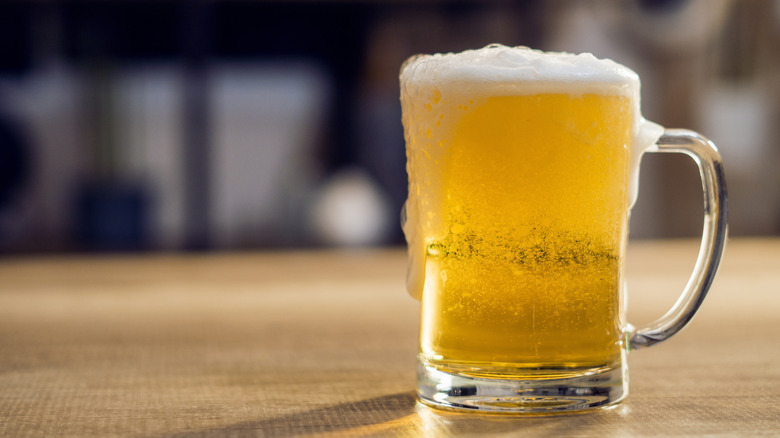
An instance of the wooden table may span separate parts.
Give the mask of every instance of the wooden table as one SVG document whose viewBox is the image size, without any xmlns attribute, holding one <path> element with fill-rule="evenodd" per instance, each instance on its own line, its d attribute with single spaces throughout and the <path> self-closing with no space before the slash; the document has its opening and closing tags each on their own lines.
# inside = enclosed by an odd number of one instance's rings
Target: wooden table
<svg viewBox="0 0 780 438">
<path fill-rule="evenodd" d="M 780 239 L 730 240 L 719 277 L 699 314 L 685 331 L 666 343 L 630 354 L 631 394 L 618 408 L 585 414 L 550 417 L 503 417 L 439 412 L 417 405 L 414 399 L 416 342 L 419 306 L 404 290 L 405 254 L 403 250 L 186 255 L 5 259 L 0 261 L 0 436 L 344 436 L 573 435 L 577 436 L 716 435 L 780 435 Z M 655 318 L 670 306 L 685 283 L 696 254 L 696 241 L 631 242 L 628 263 L 630 320 L 637 325 Z"/>
</svg>

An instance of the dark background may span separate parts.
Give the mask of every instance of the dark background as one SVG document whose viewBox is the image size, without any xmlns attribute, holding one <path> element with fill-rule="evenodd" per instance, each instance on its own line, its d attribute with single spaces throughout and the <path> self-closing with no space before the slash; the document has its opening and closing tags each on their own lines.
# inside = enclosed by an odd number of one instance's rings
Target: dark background
<svg viewBox="0 0 780 438">
<path fill-rule="evenodd" d="M 642 99 L 644 116 L 666 126 L 699 130 L 718 145 L 724 158 L 731 197 L 731 236 L 776 235 L 780 230 L 780 141 L 780 1 L 740 1 L 370 1 L 356 1 L 7 1 L 0 3 L 0 251 L 6 254 L 88 251 L 209 250 L 332 246 L 392 245 L 403 243 L 397 217 L 407 189 L 397 76 L 402 61 L 415 53 L 458 51 L 497 42 L 549 50 L 586 51 L 621 62 L 637 71 L 643 79 Z M 701 189 L 694 164 L 684 157 L 650 155 L 643 161 L 639 202 L 632 213 L 633 238 L 693 237 L 701 233 Z"/>
</svg>

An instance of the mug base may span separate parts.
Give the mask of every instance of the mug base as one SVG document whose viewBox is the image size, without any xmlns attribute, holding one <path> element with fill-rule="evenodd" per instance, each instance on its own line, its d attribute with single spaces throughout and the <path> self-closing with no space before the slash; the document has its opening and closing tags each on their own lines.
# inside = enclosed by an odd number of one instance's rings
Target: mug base
<svg viewBox="0 0 780 438">
<path fill-rule="evenodd" d="M 516 380 L 476 377 L 442 371 L 431 365 L 424 363 L 421 359 L 418 363 L 418 396 L 421 402 L 432 407 L 461 411 L 477 411 L 487 413 L 547 414 L 566 413 L 612 406 L 624 399 L 628 392 L 627 370 L 622 361 L 614 367 L 592 369 L 562 378 Z"/>
</svg>

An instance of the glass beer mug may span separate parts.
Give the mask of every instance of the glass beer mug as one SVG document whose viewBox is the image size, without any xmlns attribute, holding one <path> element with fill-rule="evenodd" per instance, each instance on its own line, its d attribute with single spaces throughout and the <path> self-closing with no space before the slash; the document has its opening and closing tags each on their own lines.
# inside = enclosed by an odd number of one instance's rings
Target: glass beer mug
<svg viewBox="0 0 780 438">
<path fill-rule="evenodd" d="M 633 71 L 609 60 L 600 60 L 589 54 L 544 53 L 526 48 L 495 45 L 457 54 L 414 56 L 403 65 L 400 76 L 410 193 L 401 217 L 409 248 L 408 291 L 422 303 L 418 367 L 418 396 L 423 403 L 444 408 L 502 412 L 556 412 L 610 406 L 627 396 L 627 351 L 659 343 L 676 333 L 691 319 L 712 283 L 726 240 L 726 193 L 720 157 L 713 143 L 691 131 L 665 129 L 642 118 L 639 103 L 639 78 Z M 630 208 L 637 196 L 639 162 L 643 152 L 671 152 L 688 154 L 698 163 L 704 189 L 704 231 L 700 253 L 691 279 L 671 311 L 644 329 L 636 329 L 625 321 L 623 272 Z"/>
</svg>

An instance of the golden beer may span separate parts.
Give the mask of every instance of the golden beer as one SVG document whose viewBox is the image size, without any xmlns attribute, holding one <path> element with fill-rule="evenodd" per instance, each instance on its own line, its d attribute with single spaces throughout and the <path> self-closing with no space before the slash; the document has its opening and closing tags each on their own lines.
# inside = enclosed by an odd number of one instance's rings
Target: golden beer
<svg viewBox="0 0 780 438">
<path fill-rule="evenodd" d="M 627 233 L 629 154 L 632 137 L 633 103 L 618 84 L 601 86 L 598 93 L 546 92 L 527 94 L 497 86 L 474 87 L 462 81 L 454 86 L 444 84 L 413 95 L 402 93 L 410 186 L 406 214 L 413 216 L 411 250 L 421 249 L 414 262 L 420 264 L 417 286 L 422 301 L 420 347 L 421 361 L 438 369 L 480 376 L 524 379 L 556 377 L 574 369 L 610 367 L 621 358 L 620 293 L 623 249 Z"/>
<path fill-rule="evenodd" d="M 410 194 L 404 207 L 402 223 L 409 250 L 407 290 L 422 303 L 417 374 L 417 395 L 424 404 L 444 408 L 506 413 L 551 413 L 611 406 L 628 394 L 627 350 L 651 346 L 677 333 L 692 318 L 711 284 L 725 243 L 727 201 L 720 158 L 714 144 L 690 130 L 668 130 L 644 119 L 639 111 L 639 77 L 626 67 L 590 54 L 547 53 L 524 48 L 493 45 L 478 50 L 413 57 L 402 68 L 400 78 Z M 625 322 L 623 271 L 629 211 L 636 198 L 640 157 L 645 152 L 679 152 L 696 158 L 706 196 L 702 246 L 694 273 L 674 308 L 645 328 L 635 329 Z"/>
</svg>

